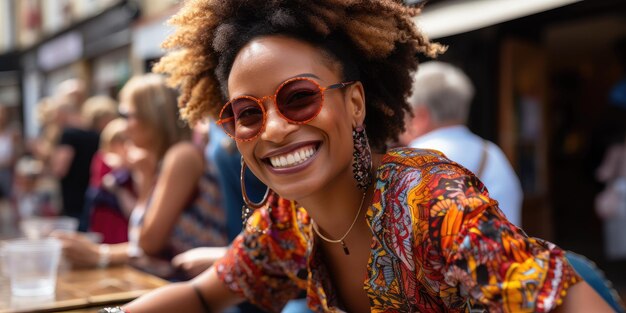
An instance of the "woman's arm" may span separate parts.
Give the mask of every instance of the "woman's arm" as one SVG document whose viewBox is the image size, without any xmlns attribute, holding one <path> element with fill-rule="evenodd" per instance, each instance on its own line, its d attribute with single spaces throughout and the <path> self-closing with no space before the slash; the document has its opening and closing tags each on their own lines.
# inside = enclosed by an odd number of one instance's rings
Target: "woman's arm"
<svg viewBox="0 0 626 313">
<path fill-rule="evenodd" d="M 148 312 L 152 313 L 187 312 L 191 313 L 196 312 L 209 313 L 204 310 L 200 297 L 201 295 L 209 308 L 211 312 L 221 312 L 226 308 L 242 301 L 243 299 L 233 293 L 220 281 L 214 268 L 211 268 L 191 281 L 182 283 L 176 283 L 158 289 L 133 301 L 125 306 L 124 309 L 133 313 L 139 313 Z M 194 291 L 194 285 L 199 292 Z"/>
<path fill-rule="evenodd" d="M 123 243 L 107 245 L 103 244 L 96 244 L 92 242 L 86 237 L 78 233 L 56 231 L 51 235 L 62 241 L 63 245 L 63 251 L 64 255 L 73 265 L 81 267 L 90 267 L 116 265 L 127 263 L 129 258 L 128 253 L 128 243 Z"/>
<path fill-rule="evenodd" d="M 609 313 L 614 311 L 600 296 L 596 291 L 589 286 L 586 282 L 582 281 L 573 286 L 568 289 L 568 293 L 564 300 L 562 305 L 558 306 L 553 312 L 560 313 L 577 313 L 596 312 L 600 313 L 605 312 Z"/>
<path fill-rule="evenodd" d="M 183 269 L 188 277 L 195 277 L 202 273 L 215 263 L 215 261 L 223 257 L 227 251 L 227 247 L 198 247 L 179 254 L 172 259 L 172 265 L 177 268 Z"/>
<path fill-rule="evenodd" d="M 139 245 L 147 255 L 156 255 L 165 247 L 171 235 L 174 226 L 179 216 L 186 206 L 197 189 L 198 182 L 203 172 L 204 165 L 202 155 L 191 143 L 179 143 L 170 148 L 165 155 L 160 173 L 156 181 L 155 187 L 151 197 L 141 229 Z"/>
</svg>

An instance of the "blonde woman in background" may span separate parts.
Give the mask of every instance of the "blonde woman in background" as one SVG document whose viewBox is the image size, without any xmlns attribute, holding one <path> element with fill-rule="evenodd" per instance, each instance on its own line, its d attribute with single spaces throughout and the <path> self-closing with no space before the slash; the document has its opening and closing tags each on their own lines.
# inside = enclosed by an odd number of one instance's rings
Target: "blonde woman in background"
<svg viewBox="0 0 626 313">
<path fill-rule="evenodd" d="M 129 242 L 115 245 L 93 245 L 79 235 L 58 235 L 65 243 L 65 253 L 74 264 L 85 266 L 91 266 L 126 263 L 133 259 L 136 265 L 163 277 L 172 278 L 175 273 L 169 262 L 172 256 L 195 247 L 206 246 L 225 246 L 227 242 L 225 226 L 225 215 L 220 205 L 219 190 L 204 161 L 201 149 L 191 142 L 189 127 L 178 119 L 175 91 L 165 86 L 164 78 L 158 75 L 152 74 L 132 78 L 120 92 L 120 111 L 127 120 L 127 136 L 136 147 L 127 152 L 137 183 L 138 200 L 130 219 Z"/>
</svg>

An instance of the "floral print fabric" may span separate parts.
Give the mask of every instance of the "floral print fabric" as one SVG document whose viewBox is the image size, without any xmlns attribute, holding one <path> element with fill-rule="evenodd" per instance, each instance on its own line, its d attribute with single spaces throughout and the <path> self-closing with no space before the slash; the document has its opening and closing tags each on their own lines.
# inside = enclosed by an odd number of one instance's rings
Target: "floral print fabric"
<svg viewBox="0 0 626 313">
<path fill-rule="evenodd" d="M 526 236 L 523 231 L 507 221 L 495 200 L 490 199 L 487 190 L 473 174 L 435 151 L 402 148 L 389 151 L 383 158 L 382 165 L 377 169 L 374 196 L 367 213 L 367 221 L 372 231 L 373 240 L 364 287 L 370 301 L 371 312 L 467 312 L 471 308 L 481 307 L 493 312 L 543 312 L 551 310 L 562 301 L 568 287 L 580 280 L 565 259 L 565 252 L 550 243 Z M 270 202 L 269 208 L 257 210 L 250 219 L 246 229 L 233 243 L 226 256 L 215 264 L 218 274 L 229 288 L 270 311 L 279 312 L 286 302 L 306 290 L 309 307 L 318 312 L 342 312 L 323 262 L 316 251 L 310 220 L 305 209 L 288 200 L 276 198 Z"/>
</svg>

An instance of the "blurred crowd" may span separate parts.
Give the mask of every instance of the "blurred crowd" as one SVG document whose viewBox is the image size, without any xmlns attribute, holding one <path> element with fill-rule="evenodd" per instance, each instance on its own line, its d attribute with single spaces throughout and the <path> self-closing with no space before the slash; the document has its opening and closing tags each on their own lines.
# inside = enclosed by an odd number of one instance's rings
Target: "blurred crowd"
<svg viewBox="0 0 626 313">
<path fill-rule="evenodd" d="M 241 208 L 239 185 L 240 157 L 232 141 L 206 122 L 189 126 L 178 117 L 177 93 L 166 86 L 162 76 L 150 74 L 132 78 L 121 90 L 117 99 L 101 95 L 90 96 L 85 83 L 77 79 L 67 80 L 58 85 L 51 96 L 40 100 L 37 106 L 40 130 L 36 138 L 24 141 L 20 133 L 20 126 L 5 107 L 0 106 L 0 182 L 2 237 L 18 236 L 20 221 L 40 217 L 68 216 L 78 221 L 78 233 L 58 233 L 53 235 L 63 240 L 66 257 L 77 266 L 103 266 L 131 262 L 145 270 L 171 280 L 189 279 L 211 264 L 205 253 L 179 254 L 198 247 L 224 247 L 242 228 L 239 214 L 227 214 L 225 205 Z M 225 184 L 218 183 L 218 177 L 229 176 L 220 174 L 214 163 L 224 163 L 218 167 L 236 176 L 236 184 L 227 189 Z M 266 191 L 259 181 L 250 178 L 248 188 L 252 195 Z M 214 252 L 218 258 L 221 249 Z M 177 255 L 175 263 L 170 262 Z"/>
<path fill-rule="evenodd" d="M 233 140 L 209 120 L 190 126 L 179 117 L 176 91 L 166 86 L 165 79 L 155 73 L 132 77 L 120 91 L 116 99 L 101 95 L 90 96 L 85 83 L 77 79 L 70 79 L 59 84 L 51 96 L 41 99 L 37 105 L 40 130 L 36 138 L 24 141 L 20 133 L 20 125 L 0 105 L 0 204 L 1 237 L 13 237 L 28 232 L 20 227 L 26 221 L 55 217 L 75 219 L 78 232 L 57 231 L 49 234 L 62 240 L 65 258 L 75 267 L 104 267 L 122 264 L 128 264 L 171 281 L 187 280 L 201 273 L 225 253 L 225 247 L 241 232 L 241 208 L 243 204 L 240 183 L 241 158 Z M 252 199 L 261 199 L 267 188 L 250 173 L 242 173 L 248 194 Z M 252 305 L 245 303 L 233 311 L 257 312 Z"/>
</svg>

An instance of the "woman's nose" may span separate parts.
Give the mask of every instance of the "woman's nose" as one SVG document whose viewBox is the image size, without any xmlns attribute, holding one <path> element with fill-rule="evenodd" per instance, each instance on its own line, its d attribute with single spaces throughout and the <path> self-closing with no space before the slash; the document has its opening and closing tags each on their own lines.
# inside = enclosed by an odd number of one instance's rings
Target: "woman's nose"
<svg viewBox="0 0 626 313">
<path fill-rule="evenodd" d="M 289 123 L 285 118 L 281 116 L 277 109 L 274 101 L 268 99 L 265 103 L 267 109 L 266 112 L 267 116 L 266 117 L 265 127 L 261 135 L 262 140 L 274 142 L 278 143 L 283 141 L 287 135 L 294 131 L 300 126 L 295 124 Z"/>
</svg>

